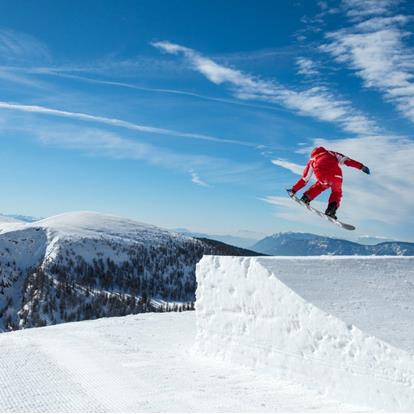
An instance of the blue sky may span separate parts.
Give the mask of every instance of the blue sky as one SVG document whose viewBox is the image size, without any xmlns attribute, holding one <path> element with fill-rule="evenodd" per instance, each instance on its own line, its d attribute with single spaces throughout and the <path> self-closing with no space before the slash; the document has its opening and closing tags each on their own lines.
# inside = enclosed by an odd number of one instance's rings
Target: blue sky
<svg viewBox="0 0 414 414">
<path fill-rule="evenodd" d="M 395 0 L 291 1 L 152 1 L 39 1 L 1 2 L 0 29 L 0 164 L 2 195 L 0 212 L 47 216 L 73 210 L 92 210 L 112 213 L 169 228 L 185 227 L 195 231 L 260 237 L 279 231 L 307 231 L 353 239 L 365 235 L 413 241 L 414 173 L 414 94 L 413 3 Z M 297 180 L 311 148 L 321 144 L 358 160 L 371 167 L 371 177 L 351 169 L 344 169 L 344 197 L 339 216 L 358 227 L 353 234 L 345 233 L 294 205 L 284 192 Z M 323 194 L 314 206 L 324 208 L 328 196 Z"/>
</svg>

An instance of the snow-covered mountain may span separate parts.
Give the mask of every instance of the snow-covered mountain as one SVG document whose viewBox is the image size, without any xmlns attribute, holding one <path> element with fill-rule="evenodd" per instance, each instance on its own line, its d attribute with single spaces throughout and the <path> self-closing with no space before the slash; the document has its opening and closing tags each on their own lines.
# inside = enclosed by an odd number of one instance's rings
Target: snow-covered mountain
<svg viewBox="0 0 414 414">
<path fill-rule="evenodd" d="M 245 250 L 188 237 L 153 226 L 122 218 L 90 212 L 76 212 L 63 214 L 31 223 L 25 223 L 17 220 L 0 225 L 0 331 L 108 316 L 117 316 L 165 308 L 165 303 L 190 303 L 194 301 L 195 287 L 195 265 L 204 254 L 225 254 L 238 255 L 255 254 Z"/>
<path fill-rule="evenodd" d="M 364 245 L 346 240 L 333 238 L 307 233 L 301 233 L 287 232 L 285 233 L 277 233 L 265 238 L 261 240 L 251 247 L 253 250 L 271 255 L 280 256 L 302 256 L 325 255 L 383 255 L 414 256 L 414 243 L 391 241 L 384 242 L 373 245 Z"/>
</svg>

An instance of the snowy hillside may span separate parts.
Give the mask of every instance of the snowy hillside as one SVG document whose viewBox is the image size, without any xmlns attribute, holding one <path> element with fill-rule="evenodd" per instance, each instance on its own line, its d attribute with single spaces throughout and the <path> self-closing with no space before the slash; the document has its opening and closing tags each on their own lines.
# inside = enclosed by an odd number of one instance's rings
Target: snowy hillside
<svg viewBox="0 0 414 414">
<path fill-rule="evenodd" d="M 414 258 L 376 257 L 261 258 L 205 256 L 197 267 L 198 286 L 196 312 L 172 313 L 152 313 L 80 322 L 0 334 L 0 408 L 5 412 L 310 412 L 333 412 L 414 411 L 414 331 L 411 326 L 414 315 Z"/>
<path fill-rule="evenodd" d="M 252 249 L 265 254 L 277 256 L 298 256 L 341 255 L 385 255 L 408 256 L 414 256 L 414 243 L 391 241 L 384 242 L 373 245 L 365 245 L 346 240 L 316 235 L 317 234 L 287 232 L 285 233 L 276 233 L 261 240 L 251 247 Z"/>
<path fill-rule="evenodd" d="M 205 256 L 197 266 L 197 352 L 215 359 L 252 368 L 258 373 L 292 381 L 339 400 L 380 410 L 414 411 L 414 333 L 412 320 L 414 316 L 414 258 L 402 257 L 323 257 L 225 258 Z"/>
<path fill-rule="evenodd" d="M 0 231 L 0 331 L 108 316 L 117 316 L 154 310 L 167 302 L 190 303 L 194 301 L 195 285 L 195 265 L 205 253 L 239 255 L 247 252 L 228 246 L 229 250 L 223 254 L 223 248 L 213 246 L 205 242 L 145 224 L 114 216 L 88 212 L 78 212 L 59 215 L 32 223 L 10 222 Z"/>
</svg>

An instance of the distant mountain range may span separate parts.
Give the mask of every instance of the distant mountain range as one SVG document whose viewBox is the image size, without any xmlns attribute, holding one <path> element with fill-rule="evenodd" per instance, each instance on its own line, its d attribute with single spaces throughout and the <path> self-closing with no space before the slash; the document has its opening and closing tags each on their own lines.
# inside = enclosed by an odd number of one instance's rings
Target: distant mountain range
<svg viewBox="0 0 414 414">
<path fill-rule="evenodd" d="M 31 216 L 15 214 L 0 214 L 0 223 L 3 222 L 32 222 L 40 220 L 40 218 L 38 218 Z"/>
<path fill-rule="evenodd" d="M 219 235 L 209 234 L 197 232 L 193 232 L 187 229 L 183 228 L 176 228 L 172 230 L 188 237 L 203 238 L 215 240 L 228 244 L 239 247 L 244 248 L 251 248 L 252 245 L 257 242 L 258 238 L 253 238 L 243 237 L 231 235 Z"/>
<path fill-rule="evenodd" d="M 255 251 L 270 255 L 281 256 L 303 256 L 326 255 L 381 255 L 414 256 L 414 243 L 391 241 L 384 242 L 373 245 L 365 245 L 341 239 L 326 237 L 308 233 L 301 233 L 288 232 L 284 233 L 277 233 L 261 240 L 250 248 Z"/>
</svg>

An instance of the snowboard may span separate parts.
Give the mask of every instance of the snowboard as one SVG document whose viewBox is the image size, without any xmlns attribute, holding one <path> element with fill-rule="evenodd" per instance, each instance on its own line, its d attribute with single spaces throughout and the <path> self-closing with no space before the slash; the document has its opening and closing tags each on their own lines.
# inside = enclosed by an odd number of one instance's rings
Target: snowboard
<svg viewBox="0 0 414 414">
<path fill-rule="evenodd" d="M 311 206 L 301 201 L 296 195 L 292 194 L 287 190 L 289 196 L 296 202 L 301 205 L 305 207 L 309 210 L 315 213 L 319 216 L 326 219 L 332 223 L 344 229 L 349 230 L 355 230 L 355 226 L 354 226 L 350 224 L 344 223 L 338 220 L 328 216 L 322 212 Z"/>
</svg>

